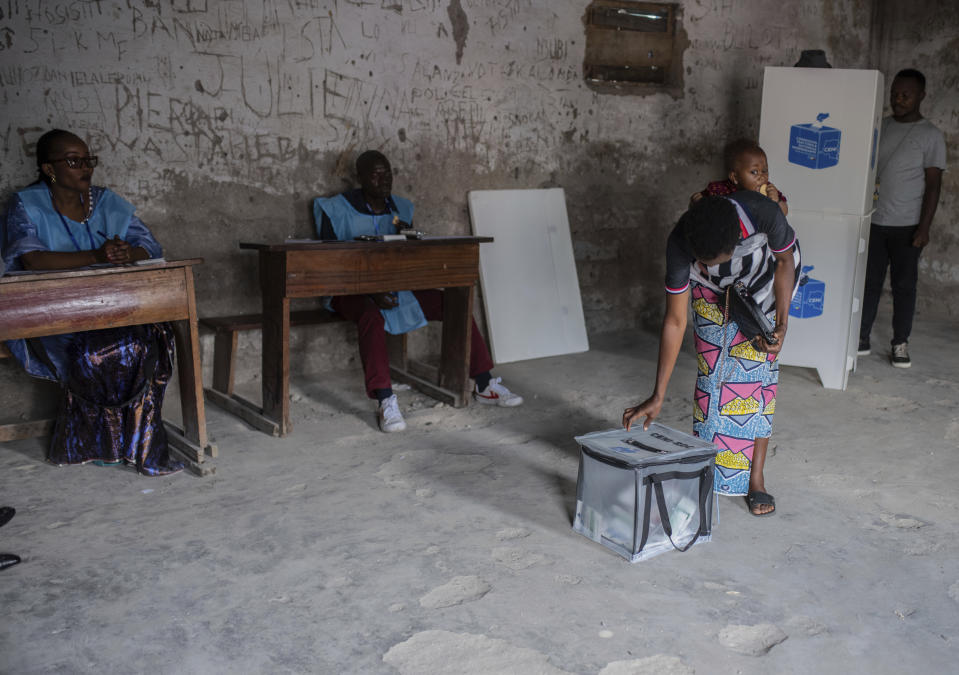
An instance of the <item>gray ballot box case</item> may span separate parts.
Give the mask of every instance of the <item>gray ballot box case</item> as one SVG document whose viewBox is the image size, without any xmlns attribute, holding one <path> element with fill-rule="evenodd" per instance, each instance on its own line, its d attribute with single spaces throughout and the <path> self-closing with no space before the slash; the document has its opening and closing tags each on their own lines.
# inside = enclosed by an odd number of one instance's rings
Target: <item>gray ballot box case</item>
<svg viewBox="0 0 959 675">
<path fill-rule="evenodd" d="M 652 423 L 646 431 L 641 424 L 629 431 L 620 429 L 590 433 L 574 438 L 581 446 L 574 530 L 620 554 L 631 562 L 641 561 L 673 549 L 686 551 L 691 545 L 711 540 L 714 462 L 717 449 L 712 443 L 657 423 Z"/>
</svg>

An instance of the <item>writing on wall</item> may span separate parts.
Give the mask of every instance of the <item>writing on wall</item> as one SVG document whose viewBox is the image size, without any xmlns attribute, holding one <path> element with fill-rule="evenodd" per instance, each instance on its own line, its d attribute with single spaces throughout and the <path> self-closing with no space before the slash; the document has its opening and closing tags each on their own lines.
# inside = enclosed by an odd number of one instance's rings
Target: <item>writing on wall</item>
<svg viewBox="0 0 959 675">
<path fill-rule="evenodd" d="M 511 153 L 536 152 L 555 140 L 575 108 L 581 68 L 570 38 L 556 37 L 527 38 L 528 27 L 554 22 L 550 3 L 527 0 L 455 0 L 455 13 L 449 1 L 431 0 L 137 0 L 4 0 L 0 9 L 0 102 L 7 124 L 0 132 L 4 157 L 20 167 L 30 163 L 33 142 L 52 125 L 73 129 L 129 176 L 172 170 L 189 174 L 197 172 L 279 190 L 305 154 L 331 152 L 348 153 L 368 145 L 391 146 L 429 142 L 494 160 L 499 150 L 509 144 Z"/>
<path fill-rule="evenodd" d="M 748 0 L 704 0 L 688 5 L 682 20 L 691 38 L 685 64 L 691 89 L 705 93 L 685 100 L 681 109 L 665 108 L 659 103 L 614 96 L 599 98 L 582 83 L 583 3 L 565 0 L 0 0 L 0 140 L 4 161 L 0 183 L 8 188 L 21 183 L 31 164 L 32 144 L 43 130 L 60 125 L 82 134 L 130 189 L 174 175 L 243 182 L 282 195 L 306 157 L 348 156 L 372 146 L 414 160 L 424 145 L 469 156 L 476 171 L 535 161 L 546 170 L 560 167 L 559 151 L 572 140 L 630 141 L 651 129 L 650 114 L 676 121 L 699 133 L 728 109 L 707 96 L 710 78 L 743 54 L 737 85 L 759 97 L 762 66 L 791 59 L 803 40 L 796 22 L 811 21 L 813 2 L 759 14 Z"/>
</svg>

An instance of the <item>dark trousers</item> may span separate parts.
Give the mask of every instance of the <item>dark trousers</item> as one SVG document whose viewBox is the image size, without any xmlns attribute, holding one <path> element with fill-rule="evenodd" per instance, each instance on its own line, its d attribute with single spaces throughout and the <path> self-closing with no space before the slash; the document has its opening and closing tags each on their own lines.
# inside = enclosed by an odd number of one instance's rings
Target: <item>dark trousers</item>
<svg viewBox="0 0 959 675">
<path fill-rule="evenodd" d="M 919 260 L 922 249 L 911 245 L 917 226 L 884 226 L 873 223 L 871 227 L 865 281 L 860 338 L 861 342 L 867 342 L 876 316 L 887 269 L 889 267 L 893 302 L 893 337 L 891 343 L 895 345 L 907 342 L 910 335 L 915 311 Z"/>
<path fill-rule="evenodd" d="M 349 296 L 336 296 L 331 299 L 332 308 L 343 317 L 356 323 L 358 328 L 359 349 L 364 370 L 366 390 L 370 398 L 375 398 L 375 389 L 387 389 L 392 387 L 383 317 L 375 303 L 366 295 Z M 490 371 L 494 366 L 485 342 L 475 322 L 471 318 L 471 347 L 469 372 L 471 377 Z M 426 318 L 431 321 L 443 319 L 443 296 L 440 290 L 413 291 Z"/>
</svg>

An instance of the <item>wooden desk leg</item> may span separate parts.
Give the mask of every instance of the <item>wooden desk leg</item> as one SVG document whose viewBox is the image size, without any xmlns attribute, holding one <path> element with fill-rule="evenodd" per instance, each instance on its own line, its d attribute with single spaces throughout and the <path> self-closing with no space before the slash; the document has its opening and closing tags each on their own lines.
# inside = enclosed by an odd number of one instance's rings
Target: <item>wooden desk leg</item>
<svg viewBox="0 0 959 675">
<path fill-rule="evenodd" d="M 232 330 L 215 332 L 214 343 L 213 388 L 214 389 L 228 396 L 233 395 L 235 375 L 235 364 L 238 341 L 238 331 Z"/>
<path fill-rule="evenodd" d="M 277 423 L 279 436 L 286 436 L 292 429 L 289 400 L 290 320 L 289 311 L 290 301 L 274 288 L 269 288 L 267 283 L 263 283 L 262 373 L 263 415 Z M 265 273 L 261 261 L 261 274 Z"/>
<path fill-rule="evenodd" d="M 179 430 L 171 424 L 167 425 L 171 443 L 190 459 L 198 464 L 204 462 L 204 454 L 216 458 L 217 451 L 216 446 L 208 442 L 202 384 L 202 371 L 200 361 L 199 339 L 192 268 L 184 267 L 188 303 L 189 319 L 173 322 L 174 327 L 183 424 L 183 429 Z"/>
<path fill-rule="evenodd" d="M 470 346 L 472 313 L 472 287 L 454 287 L 444 289 L 442 344 L 440 370 L 440 386 L 452 391 L 456 396 L 455 408 L 468 405 L 470 396 L 469 387 Z"/>
</svg>

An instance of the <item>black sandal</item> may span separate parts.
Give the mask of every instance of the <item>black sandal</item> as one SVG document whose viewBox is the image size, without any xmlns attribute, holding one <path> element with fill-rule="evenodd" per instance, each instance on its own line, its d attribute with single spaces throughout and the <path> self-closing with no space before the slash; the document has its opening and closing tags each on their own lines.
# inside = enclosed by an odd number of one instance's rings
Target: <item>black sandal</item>
<svg viewBox="0 0 959 675">
<path fill-rule="evenodd" d="M 773 496 L 767 493 L 760 491 L 751 491 L 745 498 L 749 510 L 751 514 L 758 517 L 772 515 L 775 511 L 775 500 Z M 771 505 L 773 509 L 766 512 L 755 512 L 754 507 L 761 505 Z"/>
</svg>

